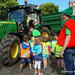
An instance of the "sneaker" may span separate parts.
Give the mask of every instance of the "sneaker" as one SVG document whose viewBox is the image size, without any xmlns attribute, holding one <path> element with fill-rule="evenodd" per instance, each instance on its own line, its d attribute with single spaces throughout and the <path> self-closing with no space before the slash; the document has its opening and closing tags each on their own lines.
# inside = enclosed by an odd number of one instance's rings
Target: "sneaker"
<svg viewBox="0 0 75 75">
<path fill-rule="evenodd" d="M 48 69 L 46 68 L 48 67 L 44 68 L 42 69 L 44 70 Z"/>
<path fill-rule="evenodd" d="M 32 71 L 32 68 L 30 68 L 30 71 Z"/>
<path fill-rule="evenodd" d="M 43 75 L 43 73 L 41 72 L 39 73 L 37 74 L 39 75 Z"/>
<path fill-rule="evenodd" d="M 19 69 L 19 72 L 23 71 L 21 70 L 23 69 Z"/>
</svg>

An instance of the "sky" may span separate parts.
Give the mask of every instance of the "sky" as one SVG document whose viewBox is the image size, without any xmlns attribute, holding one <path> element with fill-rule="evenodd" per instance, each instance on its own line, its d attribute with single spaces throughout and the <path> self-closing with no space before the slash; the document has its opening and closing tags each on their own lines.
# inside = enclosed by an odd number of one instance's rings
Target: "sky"
<svg viewBox="0 0 75 75">
<path fill-rule="evenodd" d="M 59 5 L 59 11 L 63 10 L 69 7 L 69 1 L 75 1 L 75 0 L 27 0 L 28 5 L 29 3 L 33 4 L 40 5 L 43 3 L 45 4 L 46 3 L 50 3 L 51 2 L 55 4 L 55 5 Z M 18 0 L 19 5 L 23 5 L 25 0 Z"/>
</svg>

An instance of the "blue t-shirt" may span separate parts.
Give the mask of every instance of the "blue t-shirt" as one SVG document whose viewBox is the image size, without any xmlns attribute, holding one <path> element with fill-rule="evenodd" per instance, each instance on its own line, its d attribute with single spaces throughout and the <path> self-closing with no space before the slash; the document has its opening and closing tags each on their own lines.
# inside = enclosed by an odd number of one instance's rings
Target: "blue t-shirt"
<svg viewBox="0 0 75 75">
<path fill-rule="evenodd" d="M 42 46 L 40 45 L 35 45 L 32 49 L 33 54 L 34 52 L 38 52 L 35 54 L 38 55 L 42 53 Z"/>
</svg>

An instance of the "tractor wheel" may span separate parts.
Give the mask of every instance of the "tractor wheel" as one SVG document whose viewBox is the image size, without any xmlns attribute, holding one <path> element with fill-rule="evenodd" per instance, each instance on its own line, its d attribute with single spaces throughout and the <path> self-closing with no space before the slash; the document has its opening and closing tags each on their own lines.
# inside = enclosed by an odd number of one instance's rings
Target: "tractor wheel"
<svg viewBox="0 0 75 75">
<path fill-rule="evenodd" d="M 45 36 L 49 37 L 50 35 L 50 31 L 47 27 L 43 27 L 43 30 L 42 35 Z"/>
<path fill-rule="evenodd" d="M 1 62 L 5 65 L 13 65 L 18 59 L 18 52 L 19 48 L 20 40 L 17 36 L 13 35 L 7 35 L 1 40 L 0 47 L 0 56 Z"/>
</svg>

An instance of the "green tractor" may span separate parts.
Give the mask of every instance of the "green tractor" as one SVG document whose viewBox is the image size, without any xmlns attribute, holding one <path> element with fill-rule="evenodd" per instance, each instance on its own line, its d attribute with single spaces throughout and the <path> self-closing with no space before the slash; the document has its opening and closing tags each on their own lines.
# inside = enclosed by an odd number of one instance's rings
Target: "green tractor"
<svg viewBox="0 0 75 75">
<path fill-rule="evenodd" d="M 5 13 L 8 19 L 8 21 L 0 21 L 0 41 L 1 39 L 0 44 L 0 61 L 5 65 L 13 65 L 18 59 L 18 54 L 19 46 L 22 40 L 22 37 L 27 34 L 29 33 L 26 32 L 27 26 L 26 28 L 27 22 L 27 16 L 30 22 L 32 19 L 34 22 L 34 28 L 38 29 L 40 32 L 44 32 L 41 34 L 49 36 L 50 33 L 49 32 L 48 28 L 43 27 L 42 17 L 41 19 L 40 16 L 42 16 L 42 13 L 40 9 L 38 9 L 36 5 L 31 4 L 27 4 L 27 2 L 25 2 L 25 5 L 20 5 L 13 7 L 8 8 L 4 9 L 7 11 Z M 42 31 L 45 30 L 45 32 Z"/>
</svg>

